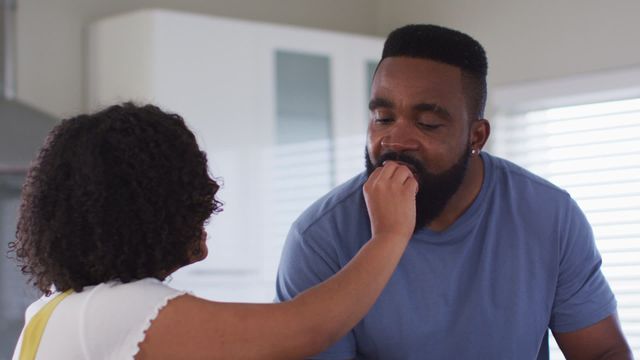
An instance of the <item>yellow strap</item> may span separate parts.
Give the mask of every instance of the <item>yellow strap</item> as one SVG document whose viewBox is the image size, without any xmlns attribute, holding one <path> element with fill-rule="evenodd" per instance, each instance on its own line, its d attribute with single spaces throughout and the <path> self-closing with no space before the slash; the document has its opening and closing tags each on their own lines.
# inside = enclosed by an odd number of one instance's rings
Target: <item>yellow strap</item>
<svg viewBox="0 0 640 360">
<path fill-rule="evenodd" d="M 31 318 L 24 330 L 19 360 L 34 360 L 44 331 L 51 315 L 57 306 L 62 300 L 73 292 L 71 289 L 61 294 L 60 294 L 50 301 L 37 313 Z"/>
</svg>

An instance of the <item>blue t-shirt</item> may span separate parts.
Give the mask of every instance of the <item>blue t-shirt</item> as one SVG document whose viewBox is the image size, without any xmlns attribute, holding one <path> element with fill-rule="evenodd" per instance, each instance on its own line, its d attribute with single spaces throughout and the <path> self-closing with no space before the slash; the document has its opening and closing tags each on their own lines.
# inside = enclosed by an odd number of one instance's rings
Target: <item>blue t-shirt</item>
<svg viewBox="0 0 640 360">
<path fill-rule="evenodd" d="M 328 350 L 314 358 L 321 359 L 533 359 L 548 359 L 547 330 L 570 332 L 592 325 L 616 311 L 616 300 L 600 270 L 601 258 L 595 246 L 591 228 L 575 201 L 565 191 L 505 160 L 482 153 L 485 172 L 481 190 L 473 203 L 461 217 L 445 231 L 435 232 L 425 228 L 414 234 L 393 276 L 372 309 L 354 329 Z M 372 235 L 362 190 L 367 174 L 360 174 L 332 191 L 309 207 L 292 226 L 284 248 L 277 279 L 277 296 L 280 301 L 291 299 L 304 290 L 328 278 L 342 268 Z"/>
</svg>

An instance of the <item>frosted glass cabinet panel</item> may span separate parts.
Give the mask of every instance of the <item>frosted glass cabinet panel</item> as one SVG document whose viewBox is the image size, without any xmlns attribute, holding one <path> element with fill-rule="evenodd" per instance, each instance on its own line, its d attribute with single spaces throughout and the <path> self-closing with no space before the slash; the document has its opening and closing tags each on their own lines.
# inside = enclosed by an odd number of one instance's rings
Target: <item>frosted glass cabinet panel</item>
<svg viewBox="0 0 640 360">
<path fill-rule="evenodd" d="M 276 62 L 277 144 L 295 143 L 313 140 L 327 139 L 331 137 L 330 75 L 330 62 L 327 56 L 294 53 L 289 51 L 276 51 Z"/>
<path fill-rule="evenodd" d="M 265 280 L 269 281 L 269 277 L 275 278 L 276 269 L 282 246 L 290 225 L 302 211 L 314 201 L 332 188 L 334 179 L 334 159 L 332 131 L 331 84 L 331 62 L 328 56 L 315 54 L 275 50 L 276 70 L 275 76 L 276 98 L 276 120 L 277 136 L 274 149 L 268 162 L 272 162 L 271 190 L 267 192 L 272 196 L 265 211 L 273 217 L 271 222 L 269 236 L 265 241 L 265 248 L 262 261 L 265 267 Z"/>
<path fill-rule="evenodd" d="M 370 63 L 376 63 L 382 48 L 382 40 L 378 38 L 159 10 L 145 10 L 104 19 L 91 25 L 89 36 L 89 59 L 88 108 L 95 109 L 116 102 L 132 99 L 141 102 L 151 102 L 182 115 L 208 154 L 211 174 L 225 182 L 219 195 L 225 204 L 224 211 L 212 219 L 207 228 L 209 256 L 206 260 L 180 270 L 173 275 L 171 285 L 193 291 L 198 295 L 224 301 L 273 301 L 275 276 L 282 246 L 290 224 L 304 208 L 331 188 L 362 170 L 366 125 Z"/>
<path fill-rule="evenodd" d="M 377 61 L 368 61 L 366 62 L 367 80 L 367 88 L 370 93 L 370 91 L 372 86 L 372 82 L 375 71 L 377 67 Z M 369 100 L 367 95 L 367 102 Z"/>
</svg>

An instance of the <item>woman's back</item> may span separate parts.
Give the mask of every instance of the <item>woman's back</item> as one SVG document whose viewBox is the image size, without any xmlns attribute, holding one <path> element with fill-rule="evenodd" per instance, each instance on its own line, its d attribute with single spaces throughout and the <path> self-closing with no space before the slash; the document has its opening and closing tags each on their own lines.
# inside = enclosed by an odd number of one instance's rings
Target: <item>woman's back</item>
<svg viewBox="0 0 640 360">
<path fill-rule="evenodd" d="M 144 338 L 144 334 L 153 320 L 169 300 L 184 294 L 163 284 L 157 279 L 149 278 L 124 284 L 113 282 L 88 287 L 79 293 L 73 293 L 64 299 L 53 312 L 43 334 L 36 358 L 40 360 L 53 359 L 133 359 L 138 350 L 138 345 Z M 42 298 L 31 305 L 25 314 L 27 322 L 47 303 L 60 294 L 56 293 L 51 296 Z M 13 358 L 18 360 L 22 339 L 22 335 Z"/>
</svg>

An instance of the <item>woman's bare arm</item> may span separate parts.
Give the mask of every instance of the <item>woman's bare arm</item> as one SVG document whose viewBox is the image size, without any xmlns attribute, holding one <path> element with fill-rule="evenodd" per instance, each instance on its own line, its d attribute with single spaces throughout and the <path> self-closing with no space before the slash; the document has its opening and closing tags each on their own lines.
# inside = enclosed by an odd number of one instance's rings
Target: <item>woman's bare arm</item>
<svg viewBox="0 0 640 360">
<path fill-rule="evenodd" d="M 372 237 L 343 269 L 326 281 L 300 294 L 291 301 L 278 304 L 246 304 L 213 302 L 187 295 L 181 296 L 169 302 L 153 322 L 135 359 L 298 359 L 318 353 L 347 333 L 366 313 L 374 303 L 391 276 L 402 255 L 415 226 L 415 195 L 418 186 L 408 168 L 393 162 L 387 162 L 383 167 L 376 169 L 364 186 L 364 192 L 372 228 Z"/>
</svg>

